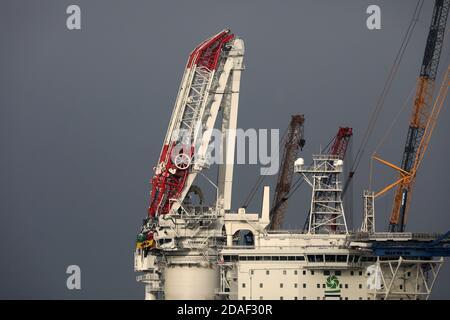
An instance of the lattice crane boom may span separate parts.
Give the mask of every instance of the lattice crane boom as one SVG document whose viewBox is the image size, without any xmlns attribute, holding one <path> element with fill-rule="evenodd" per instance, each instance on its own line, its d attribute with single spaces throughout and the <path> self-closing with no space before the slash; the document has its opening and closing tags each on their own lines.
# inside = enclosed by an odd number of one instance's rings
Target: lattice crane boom
<svg viewBox="0 0 450 320">
<path fill-rule="evenodd" d="M 401 169 L 405 171 L 400 173 L 399 180 L 395 192 L 393 208 L 391 213 L 389 231 L 394 232 L 403 232 L 407 221 L 408 212 L 411 199 L 411 194 L 415 179 L 418 162 L 417 160 L 423 158 L 423 153 L 426 149 L 420 148 L 432 115 L 433 103 L 433 94 L 435 83 L 444 37 L 449 8 L 450 0 L 436 0 L 434 6 L 432 19 L 428 35 L 420 73 L 418 80 L 412 115 L 410 121 L 406 142 L 402 159 Z M 407 176 L 404 172 L 408 172 Z"/>
<path fill-rule="evenodd" d="M 303 148 L 305 143 L 303 126 L 304 120 L 304 115 L 293 115 L 289 124 L 287 136 L 285 141 L 283 154 L 274 197 L 273 206 L 270 211 L 270 221 L 269 230 L 275 230 L 280 229 L 282 225 L 284 215 L 287 208 L 287 197 L 290 191 L 294 172 L 294 163 L 296 159 L 299 148 Z"/>
<path fill-rule="evenodd" d="M 224 101 L 223 97 L 229 85 L 234 68 L 242 63 L 242 54 L 237 53 L 244 50 L 242 40 L 236 39 L 230 30 L 226 29 L 204 41 L 193 50 L 188 59 L 168 129 L 157 165 L 154 169 L 155 173 L 151 180 L 152 188 L 148 213 L 150 218 L 176 211 L 180 206 L 198 172 L 208 167 L 207 150 L 211 137 L 211 132 L 218 114 L 219 109 Z"/>
</svg>

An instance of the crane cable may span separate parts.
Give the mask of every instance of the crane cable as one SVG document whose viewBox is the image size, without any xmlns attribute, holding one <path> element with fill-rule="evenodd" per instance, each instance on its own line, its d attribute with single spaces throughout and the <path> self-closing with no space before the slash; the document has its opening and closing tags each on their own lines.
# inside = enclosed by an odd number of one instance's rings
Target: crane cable
<svg viewBox="0 0 450 320">
<path fill-rule="evenodd" d="M 353 163 L 350 170 L 349 178 L 353 176 L 358 168 L 368 142 L 375 126 L 375 124 L 383 107 L 388 94 L 405 52 L 410 40 L 416 24 L 419 18 L 424 2 L 424 0 L 418 0 L 412 17 L 406 33 L 392 65 L 382 91 L 380 95 L 369 119 L 369 125 L 364 133 L 362 141 L 357 152 Z M 344 194 L 351 180 L 347 178 L 347 182 L 343 189 Z"/>
</svg>

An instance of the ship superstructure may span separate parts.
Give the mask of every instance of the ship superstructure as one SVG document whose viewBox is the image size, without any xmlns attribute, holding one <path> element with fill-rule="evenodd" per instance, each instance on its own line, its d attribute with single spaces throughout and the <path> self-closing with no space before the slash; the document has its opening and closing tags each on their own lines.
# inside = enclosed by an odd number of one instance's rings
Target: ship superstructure
<svg viewBox="0 0 450 320">
<path fill-rule="evenodd" d="M 241 73 L 243 69 L 244 42 L 226 29 L 199 44 L 189 56 L 170 123 L 151 184 L 152 188 L 148 213 L 138 236 L 135 254 L 135 270 L 141 273 L 136 279 L 145 284 L 145 299 L 292 299 L 296 300 L 349 299 L 428 299 L 445 257 L 450 255 L 449 233 L 442 235 L 404 232 L 408 203 L 395 200 L 395 219 L 391 218 L 391 232 L 377 232 L 375 225 L 376 213 L 375 200 L 377 196 L 396 186 L 405 194 L 409 192 L 450 85 L 450 65 L 445 73 L 435 103 L 429 101 L 429 84 L 434 81 L 439 55 L 433 55 L 424 60 L 425 69 L 431 62 L 434 75 L 432 79 L 422 70 L 418 88 L 426 95 L 426 102 L 416 98 L 414 112 L 422 117 L 421 108 L 426 105 L 428 120 L 421 119 L 419 127 L 410 126 L 421 132 L 420 138 L 414 134 L 414 154 L 419 155 L 408 167 L 399 168 L 383 160 L 379 160 L 400 172 L 400 180 L 377 193 L 367 189 L 362 195 L 364 205 L 363 222 L 357 232 L 350 230 L 347 224 L 343 200 L 346 187 L 342 183 L 345 150 L 352 133 L 351 127 L 340 128 L 332 147 L 325 152 L 312 156 L 312 165 L 305 165 L 304 158 L 299 158 L 292 164 L 299 145 L 303 146 L 303 116 L 293 117 L 289 136 L 294 143 L 286 146 L 282 171 L 278 180 L 274 204 L 270 205 L 270 188 L 264 185 L 261 212 L 247 212 L 246 206 L 233 211 L 231 205 L 235 140 Z M 280 230 L 293 173 L 311 187 L 311 200 L 306 227 L 302 230 Z M 432 24 L 427 43 L 426 55 L 438 51 L 435 46 L 442 46 L 443 35 L 440 31 L 446 22 L 450 0 L 436 0 Z M 207 173 L 211 164 L 209 147 L 214 127 L 221 130 L 221 156 L 224 161 L 218 164 L 218 179 L 211 179 Z M 216 195 L 214 203 L 207 205 L 203 200 L 203 191 L 194 181 L 203 177 Z M 194 195 L 199 198 L 198 204 L 191 201 Z"/>
</svg>

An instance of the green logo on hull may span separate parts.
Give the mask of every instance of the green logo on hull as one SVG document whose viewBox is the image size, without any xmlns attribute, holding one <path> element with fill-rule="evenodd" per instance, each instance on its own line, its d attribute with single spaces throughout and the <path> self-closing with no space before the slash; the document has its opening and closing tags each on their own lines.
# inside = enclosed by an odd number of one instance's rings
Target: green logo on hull
<svg viewBox="0 0 450 320">
<path fill-rule="evenodd" d="M 328 294 L 339 294 L 340 292 L 339 284 L 339 280 L 335 275 L 331 275 L 327 277 L 326 282 L 326 286 L 327 290 L 325 290 L 325 293 Z"/>
</svg>

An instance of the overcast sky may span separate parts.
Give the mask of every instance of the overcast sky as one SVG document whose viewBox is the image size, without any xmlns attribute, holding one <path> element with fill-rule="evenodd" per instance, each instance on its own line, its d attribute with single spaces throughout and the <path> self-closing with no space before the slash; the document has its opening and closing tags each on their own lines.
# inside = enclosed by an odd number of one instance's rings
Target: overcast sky
<svg viewBox="0 0 450 320">
<path fill-rule="evenodd" d="M 202 40 L 226 27 L 245 40 L 246 52 L 244 60 L 246 68 L 242 75 L 238 127 L 243 128 L 286 128 L 292 113 L 305 114 L 306 145 L 301 154 L 308 162 L 333 136 L 341 125 L 354 127 L 353 153 L 355 153 L 414 10 L 416 0 L 381 1 L 377 0 L 214 1 L 200 0 L 182 1 L 44 0 L 38 1 L 2 0 L 0 15 L 0 198 L 0 298 L 104 298 L 143 299 L 144 288 L 136 282 L 133 270 L 133 253 L 135 237 L 146 214 L 150 178 L 159 154 L 188 54 Z M 450 229 L 448 158 L 450 154 L 448 146 L 450 111 L 447 99 L 415 186 L 408 230 L 420 232 L 444 232 Z M 421 63 L 433 2 L 427 0 L 354 182 L 354 226 L 361 224 L 362 191 L 369 184 L 369 157 L 401 109 L 415 85 Z M 386 140 L 377 151 L 383 158 L 398 164 L 401 159 L 412 103 L 410 98 Z M 235 172 L 233 207 L 239 208 L 259 175 L 258 165 L 238 165 Z M 309 189 L 304 185 L 290 200 L 285 226 L 292 229 L 303 226 L 309 204 Z M 393 197 L 387 196 L 376 202 L 378 231 L 386 230 Z M 81 6 L 82 30 L 69 32 L 66 27 L 66 8 L 70 3 Z M 450 298 L 450 264 L 443 267 L 432 298 Z M 69 291 L 66 287 L 66 267 L 72 264 L 80 265 L 82 274 L 82 290 Z M 381 7 L 381 30 L 367 30 L 365 10 L 372 3 Z M 374 169 L 374 189 L 378 190 L 394 180 L 395 173 L 378 165 Z M 450 61 L 450 39 L 447 38 L 443 49 L 439 76 Z M 260 189 L 250 206 L 249 211 L 260 211 L 262 193 Z M 274 176 L 265 178 L 264 183 L 274 186 Z"/>
</svg>

